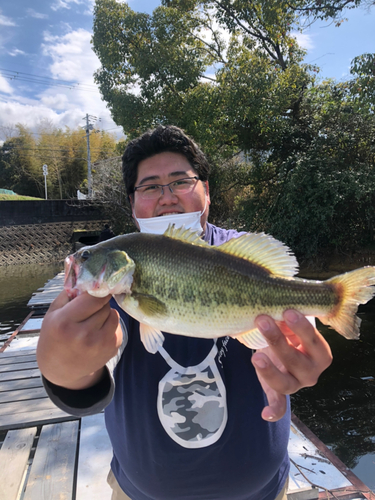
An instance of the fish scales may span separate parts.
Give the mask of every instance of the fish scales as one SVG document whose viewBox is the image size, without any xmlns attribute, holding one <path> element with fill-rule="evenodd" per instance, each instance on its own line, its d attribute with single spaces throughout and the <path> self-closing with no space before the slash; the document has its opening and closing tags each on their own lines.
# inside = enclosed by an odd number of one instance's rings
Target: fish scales
<svg viewBox="0 0 375 500">
<path fill-rule="evenodd" d="M 127 243 L 125 250 L 136 264 L 132 289 L 134 294 L 150 295 L 167 304 L 167 314 L 176 314 L 189 316 L 193 307 L 194 315 L 201 315 L 199 321 L 205 318 L 212 323 L 212 307 L 217 311 L 217 321 L 238 322 L 239 315 L 247 317 L 249 311 L 256 315 L 262 312 L 280 316 L 287 307 L 296 307 L 311 314 L 311 309 L 331 308 L 335 301 L 335 293 L 329 285 L 322 286 L 320 282 L 315 283 L 274 277 L 270 273 L 248 261 L 217 251 L 211 247 L 194 247 L 194 259 L 192 259 L 192 247 L 179 240 L 156 239 L 152 236 L 145 234 L 134 240 L 134 244 Z M 205 333 L 210 336 L 214 334 L 210 325 L 205 326 Z M 254 326 L 246 319 L 246 326 Z M 220 327 L 218 335 L 222 332 Z"/>
<path fill-rule="evenodd" d="M 297 261 L 288 248 L 273 238 L 263 234 L 248 234 L 213 248 L 205 243 L 194 233 L 187 230 L 170 227 L 164 235 L 156 235 L 135 233 L 114 238 L 94 246 L 84 248 L 66 259 L 66 275 L 65 288 L 71 297 L 86 290 L 96 296 L 114 295 L 119 305 L 129 314 L 139 321 L 141 338 L 147 350 L 154 353 L 162 345 L 164 338 L 161 332 L 206 338 L 213 338 L 228 335 L 236 338 L 252 349 L 267 346 L 266 340 L 255 327 L 255 317 L 260 314 L 268 314 L 277 320 L 281 320 L 283 311 L 292 307 L 307 315 L 317 316 L 323 323 L 331 326 L 347 338 L 358 338 L 360 320 L 355 314 L 359 304 L 364 304 L 374 296 L 375 268 L 369 266 L 330 279 L 324 282 L 295 278 Z"/>
</svg>

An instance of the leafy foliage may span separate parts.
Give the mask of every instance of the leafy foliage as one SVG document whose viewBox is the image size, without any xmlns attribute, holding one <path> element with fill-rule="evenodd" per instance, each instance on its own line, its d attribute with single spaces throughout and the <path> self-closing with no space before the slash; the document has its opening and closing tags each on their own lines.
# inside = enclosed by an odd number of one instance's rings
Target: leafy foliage
<svg viewBox="0 0 375 500">
<path fill-rule="evenodd" d="M 284 137 L 281 148 L 273 150 L 265 162 L 260 160 L 258 167 L 264 173 L 266 164 L 269 177 L 253 178 L 254 190 L 249 198 L 240 200 L 238 204 L 243 212 L 242 216 L 252 229 L 265 230 L 289 244 L 300 255 L 310 257 L 323 248 L 334 248 L 346 251 L 371 242 L 374 236 L 375 210 L 375 145 L 372 138 L 375 131 L 375 119 L 371 113 L 360 115 L 350 104 L 350 88 L 330 82 L 307 91 L 300 111 L 299 126 L 295 128 L 294 133 Z"/>
<path fill-rule="evenodd" d="M 0 187 L 14 190 L 17 194 L 35 196 L 44 198 L 45 192 L 42 164 L 48 164 L 47 185 L 48 198 L 74 198 L 78 189 L 83 185 L 87 175 L 87 158 L 86 135 L 81 129 L 73 130 L 67 128 L 63 130 L 55 128 L 49 123 L 42 122 L 39 126 L 37 134 L 33 134 L 25 127 L 17 124 L 18 136 L 9 138 L 0 149 Z M 112 156 L 116 145 L 114 137 L 104 132 L 92 133 L 90 138 L 92 162 Z"/>
<path fill-rule="evenodd" d="M 318 67 L 303 64 L 304 51 L 298 46 L 294 33 L 316 19 L 333 20 L 338 27 L 346 9 L 366 4 L 365 0 L 312 2 L 296 0 L 279 2 L 236 0 L 164 0 L 151 16 L 134 12 L 127 4 L 109 0 L 96 0 L 95 8 L 93 48 L 102 63 L 95 77 L 115 120 L 131 139 L 158 123 L 178 125 L 197 140 L 208 155 L 212 165 L 211 190 L 211 220 L 219 224 L 268 232 L 288 243 L 299 256 L 310 258 L 324 251 L 346 251 L 372 242 L 375 219 L 374 206 L 374 54 L 365 54 L 355 59 L 352 66 L 353 79 L 342 83 L 317 81 Z"/>
</svg>

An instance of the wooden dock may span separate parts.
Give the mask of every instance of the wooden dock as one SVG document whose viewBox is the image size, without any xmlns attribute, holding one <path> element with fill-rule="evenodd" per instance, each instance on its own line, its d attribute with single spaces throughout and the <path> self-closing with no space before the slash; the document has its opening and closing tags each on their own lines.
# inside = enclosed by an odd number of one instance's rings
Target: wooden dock
<svg viewBox="0 0 375 500">
<path fill-rule="evenodd" d="M 20 348 L 11 348 L 0 355 L 0 431 L 4 439 L 0 451 L 0 500 L 18 500 L 22 494 L 22 500 L 110 500 L 111 492 L 106 480 L 112 455 L 112 450 L 105 427 L 103 413 L 89 417 L 77 418 L 62 411 L 51 402 L 43 386 L 40 372 L 37 366 L 35 350 L 38 337 L 34 337 L 28 342 L 19 341 Z"/>
<path fill-rule="evenodd" d="M 64 272 L 62 271 L 53 278 L 46 283 L 43 287 L 37 290 L 32 296 L 28 303 L 28 307 L 32 309 L 47 309 L 52 302 L 63 289 L 64 279 Z"/>
<path fill-rule="evenodd" d="M 60 292 L 63 285 L 63 272 L 47 283 L 45 288 L 38 290 L 28 302 L 35 315 L 27 317 L 14 336 L 1 347 L 0 354 L 0 436 L 2 443 L 0 451 L 0 500 L 111 500 L 111 491 L 106 481 L 112 454 L 112 449 L 105 426 L 103 413 L 79 419 L 62 411 L 50 401 L 43 386 L 36 360 L 36 347 L 43 318 L 42 313 Z M 364 484 L 301 422 L 293 415 L 288 449 L 291 461 L 289 480 L 288 500 L 320 500 L 333 498 L 343 500 L 375 500 L 375 494 Z"/>
</svg>

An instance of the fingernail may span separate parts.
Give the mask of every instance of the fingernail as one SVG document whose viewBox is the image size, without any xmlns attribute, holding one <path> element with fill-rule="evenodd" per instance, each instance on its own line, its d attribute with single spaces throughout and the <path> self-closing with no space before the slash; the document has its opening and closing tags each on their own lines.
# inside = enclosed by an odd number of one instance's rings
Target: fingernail
<svg viewBox="0 0 375 500">
<path fill-rule="evenodd" d="M 300 318 L 299 314 L 296 311 L 292 310 L 286 310 L 284 314 L 284 319 L 289 323 L 296 323 Z"/>
<path fill-rule="evenodd" d="M 267 332 L 270 328 L 270 324 L 268 320 L 266 319 L 261 319 L 257 321 L 257 325 L 259 329 L 263 332 Z"/>
</svg>

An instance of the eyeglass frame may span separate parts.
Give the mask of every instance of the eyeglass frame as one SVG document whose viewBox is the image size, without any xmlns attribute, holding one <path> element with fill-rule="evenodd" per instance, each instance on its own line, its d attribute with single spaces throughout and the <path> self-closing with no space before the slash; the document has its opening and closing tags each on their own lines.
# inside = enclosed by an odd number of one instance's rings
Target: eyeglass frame
<svg viewBox="0 0 375 500">
<path fill-rule="evenodd" d="M 149 186 L 156 186 L 161 189 L 161 193 L 159 197 L 165 195 L 164 194 L 164 187 L 168 187 L 171 193 L 172 194 L 176 195 L 173 191 L 171 187 L 171 185 L 179 181 L 185 180 L 188 179 L 195 179 L 196 181 L 200 181 L 199 176 L 189 176 L 191 177 L 186 177 L 179 179 L 174 180 L 169 183 L 163 185 L 158 183 L 144 184 L 133 188 L 133 195 L 138 189 L 143 188 Z M 194 189 L 194 185 L 191 190 L 186 193 L 182 194 L 186 194 Z M 156 198 L 149 198 L 152 199 L 157 199 L 158 197 L 154 197 Z M 141 197 L 142 196 L 142 192 L 140 192 Z"/>
</svg>

